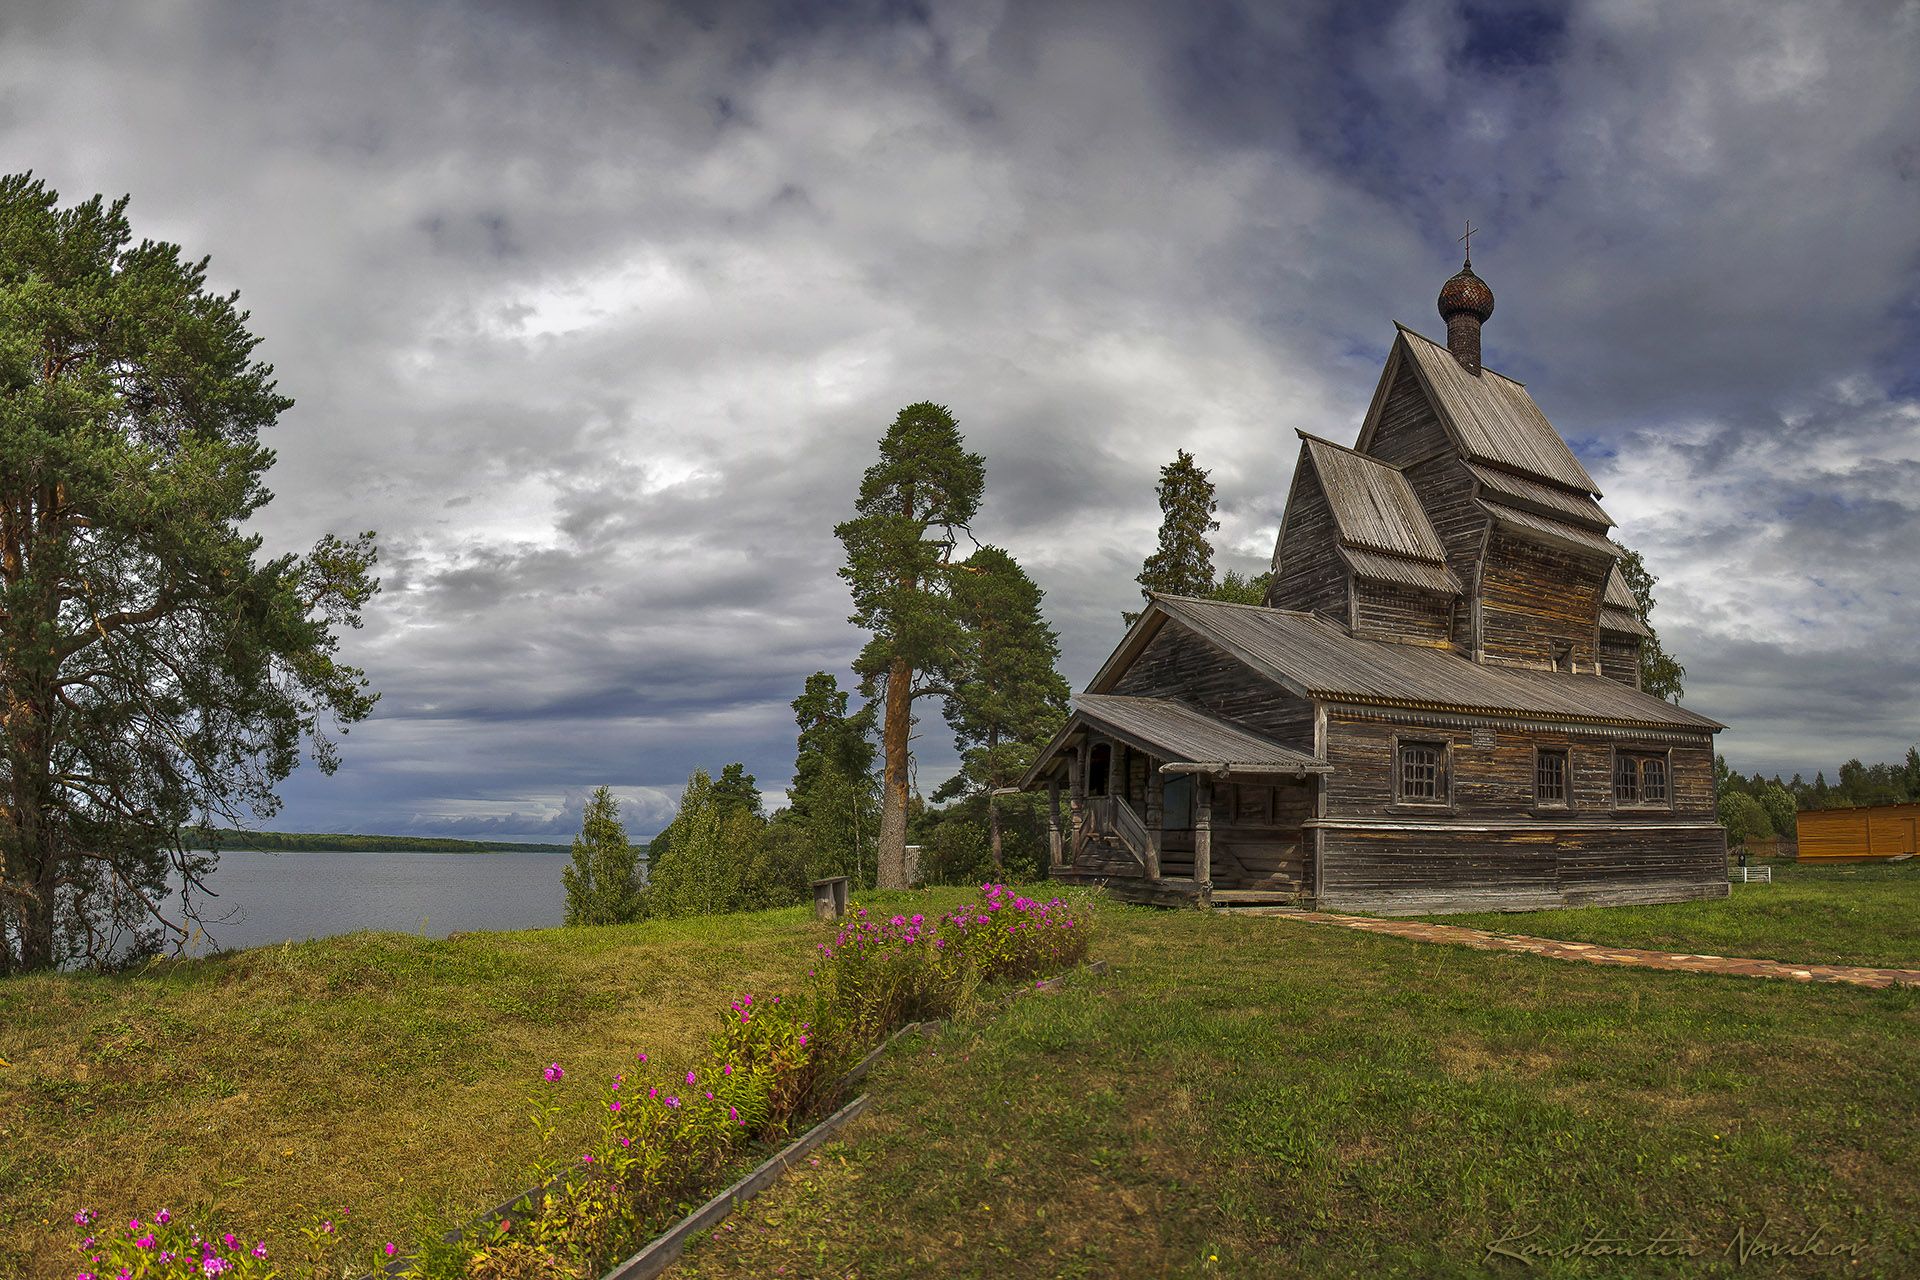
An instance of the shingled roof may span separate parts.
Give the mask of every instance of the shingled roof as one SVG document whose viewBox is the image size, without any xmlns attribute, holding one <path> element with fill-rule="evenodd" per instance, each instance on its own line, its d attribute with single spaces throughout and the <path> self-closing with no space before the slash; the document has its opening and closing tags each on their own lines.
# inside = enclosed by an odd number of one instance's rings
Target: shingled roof
<svg viewBox="0 0 1920 1280">
<path fill-rule="evenodd" d="M 1411 357 L 1435 405 L 1469 459 L 1502 467 L 1590 495 L 1599 495 L 1598 487 L 1521 383 L 1487 369 L 1471 374 L 1448 349 L 1401 325 L 1401 347 Z"/>
<path fill-rule="evenodd" d="M 1637 600 L 1616 563 L 1609 574 L 1599 612 L 1599 626 L 1604 630 L 1649 637 L 1654 633 L 1639 617 Z"/>
<path fill-rule="evenodd" d="M 1362 639 L 1313 614 L 1155 594 L 1133 631 L 1089 687 L 1096 695 L 1111 687 L 1160 625 L 1173 620 L 1299 696 L 1333 701 L 1600 724 L 1706 731 L 1724 727 L 1715 721 L 1603 676 L 1480 664 L 1446 650 Z"/>
<path fill-rule="evenodd" d="M 1446 563 L 1445 550 L 1410 483 L 1397 467 L 1301 431 L 1304 455 L 1310 461 L 1333 516 L 1343 558 L 1359 577 L 1456 595 L 1462 590 L 1459 580 Z"/>
<path fill-rule="evenodd" d="M 1163 760 L 1168 768 L 1294 775 L 1331 772 L 1328 764 L 1306 753 L 1289 748 L 1179 702 L 1155 697 L 1083 693 L 1073 698 L 1073 712 L 1066 724 L 1039 754 L 1019 785 L 1025 790 L 1050 771 L 1058 754 L 1083 725 L 1090 724 L 1112 737 Z"/>
</svg>

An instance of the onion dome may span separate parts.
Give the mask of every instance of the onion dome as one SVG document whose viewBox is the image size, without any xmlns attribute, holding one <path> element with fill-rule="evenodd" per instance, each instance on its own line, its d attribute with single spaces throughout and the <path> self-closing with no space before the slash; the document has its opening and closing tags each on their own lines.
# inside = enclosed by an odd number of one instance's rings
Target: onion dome
<svg viewBox="0 0 1920 1280">
<path fill-rule="evenodd" d="M 1438 296 L 1438 311 L 1443 321 L 1450 321 L 1455 314 L 1466 313 L 1483 323 L 1493 314 L 1495 302 L 1493 293 L 1489 286 L 1474 273 L 1469 258 L 1461 270 L 1445 282 Z"/>
</svg>

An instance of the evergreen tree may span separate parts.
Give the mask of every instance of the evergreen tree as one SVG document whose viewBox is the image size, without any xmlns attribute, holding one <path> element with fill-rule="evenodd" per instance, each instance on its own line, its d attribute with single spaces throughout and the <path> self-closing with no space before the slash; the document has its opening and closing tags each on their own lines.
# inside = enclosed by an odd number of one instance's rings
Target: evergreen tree
<svg viewBox="0 0 1920 1280">
<path fill-rule="evenodd" d="M 726 814 L 745 813 L 758 818 L 764 818 L 764 802 L 753 775 L 746 774 L 744 764 L 736 761 L 725 766 L 719 778 L 714 780 L 712 788 L 714 803 Z"/>
<path fill-rule="evenodd" d="M 849 714 L 849 699 L 832 674 L 818 671 L 807 679 L 803 693 L 792 703 L 799 732 L 794 777 L 788 793 L 788 808 L 776 817 L 779 824 L 800 829 L 810 849 L 809 878 L 846 874 L 856 886 L 870 887 L 875 870 L 872 849 L 878 822 L 877 796 L 872 778 L 875 750 L 871 738 L 874 711 L 871 704 Z"/>
<path fill-rule="evenodd" d="M 944 691 L 943 680 L 964 644 L 951 597 L 953 545 L 977 510 L 985 481 L 982 457 L 967 452 L 954 419 L 944 407 L 923 401 L 902 410 L 879 444 L 879 460 L 863 474 L 854 518 L 835 527 L 848 557 L 839 574 L 848 582 L 856 609 L 849 620 L 872 635 L 854 664 L 866 697 L 885 699 L 881 733 L 883 757 L 882 807 L 877 856 L 877 884 L 883 888 L 906 888 L 905 859 L 913 704 L 917 698 Z"/>
<path fill-rule="evenodd" d="M 707 770 L 696 768 L 685 787 L 676 817 L 655 843 L 646 898 L 647 913 L 662 916 L 712 914 L 739 910 L 746 904 L 749 869 L 759 854 L 767 823 L 739 802 L 739 796 L 722 793 Z"/>
<path fill-rule="evenodd" d="M 566 925 L 609 925 L 633 922 L 641 917 L 643 904 L 638 878 L 638 850 L 631 845 L 619 817 L 617 802 L 608 788 L 602 785 L 593 792 L 585 809 L 582 832 L 572 842 L 570 864 L 562 870 L 566 894 Z"/>
<path fill-rule="evenodd" d="M 1682 695 L 1685 667 L 1665 651 L 1653 627 L 1650 616 L 1655 606 L 1653 588 L 1659 579 L 1647 570 L 1639 551 L 1623 550 L 1619 564 L 1623 576 L 1637 603 L 1636 613 L 1650 632 L 1642 644 L 1640 660 L 1641 685 L 1643 690 L 1658 697 L 1677 702 Z"/>
<path fill-rule="evenodd" d="M 1056 669 L 1059 654 L 1058 639 L 1041 614 L 1042 592 L 1004 549 L 983 546 L 965 561 L 955 583 L 955 597 L 967 641 L 964 659 L 946 699 L 947 717 L 961 753 L 961 771 L 934 796 L 938 800 L 969 791 L 986 794 L 989 850 L 994 868 L 1004 865 L 1000 808 L 993 789 L 1013 786 L 1066 717 L 1069 688 Z"/>
<path fill-rule="evenodd" d="M 1220 528 L 1213 516 L 1217 508 L 1214 488 L 1207 471 L 1198 468 L 1192 455 L 1179 449 L 1175 461 L 1162 467 L 1156 493 L 1162 513 L 1157 549 L 1147 557 L 1137 578 L 1145 598 L 1148 591 L 1202 598 L 1214 590 L 1212 547 L 1207 535 Z M 1122 615 L 1130 626 L 1140 616 L 1136 612 Z"/>
<path fill-rule="evenodd" d="M 337 768 L 336 746 L 325 731 L 364 719 L 376 701 L 361 672 L 336 660 L 337 640 L 377 590 L 372 537 L 321 539 L 309 555 L 261 558 L 255 518 L 271 497 L 262 482 L 274 456 L 259 438 L 293 403 L 279 393 L 234 295 L 208 291 L 208 260 L 184 260 L 177 245 L 133 240 L 124 199 L 58 208 L 58 195 L 28 174 L 0 178 L 0 971 L 49 968 L 67 958 L 107 961 L 190 933 L 196 895 L 217 858 L 186 849 L 183 828 L 240 826 L 278 810 L 277 790 L 309 741 L 322 772 Z M 178 913 L 164 904 L 184 884 Z"/>
</svg>

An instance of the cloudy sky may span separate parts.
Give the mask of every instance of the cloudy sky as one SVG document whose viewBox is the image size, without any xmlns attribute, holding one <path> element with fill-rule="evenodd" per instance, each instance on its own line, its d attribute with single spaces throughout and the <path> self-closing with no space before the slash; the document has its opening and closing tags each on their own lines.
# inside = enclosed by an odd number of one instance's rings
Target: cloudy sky
<svg viewBox="0 0 1920 1280">
<path fill-rule="evenodd" d="M 135 231 L 212 255 L 216 283 L 238 289 L 294 407 L 274 433 L 276 500 L 260 525 L 274 549 L 304 549 L 321 531 L 379 530 L 385 590 L 348 649 L 385 695 L 333 779 L 300 770 L 277 828 L 566 837 L 586 787 L 614 785 L 638 834 L 661 826 L 689 769 L 741 759 L 774 791 L 792 771 L 791 700 L 811 670 L 843 670 L 857 648 L 831 533 L 893 412 L 921 398 L 949 404 L 989 471 L 979 537 L 1011 548 L 1042 586 L 1076 687 L 1111 647 L 1156 523 L 1154 472 L 1183 446 L 1218 482 L 1221 565 L 1256 572 L 1269 556 L 1302 428 L 1352 440 L 1398 319 L 1440 336 L 1432 301 L 1473 218 L 1477 267 L 1500 299 L 1486 334 L 1488 364 L 1525 381 L 1599 481 L 1620 534 L 1661 578 L 1655 624 L 1688 669 L 1688 704 L 1730 724 L 1721 746 L 1738 768 L 1793 772 L 1900 755 L 1920 730 L 1920 9 L 1914 3 L 1466 5 L 1078 4 L 174 3 L 7 5 L 0 19 L 0 153 L 72 198 L 131 192 Z M 935 717 L 919 738 L 923 787 L 950 768 L 951 742 Z"/>
</svg>

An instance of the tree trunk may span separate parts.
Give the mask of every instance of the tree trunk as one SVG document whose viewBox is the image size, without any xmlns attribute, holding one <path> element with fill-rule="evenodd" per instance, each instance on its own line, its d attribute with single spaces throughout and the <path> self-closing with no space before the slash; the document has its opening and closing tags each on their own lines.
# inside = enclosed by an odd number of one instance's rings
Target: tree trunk
<svg viewBox="0 0 1920 1280">
<path fill-rule="evenodd" d="M 913 671 L 904 659 L 896 659 L 889 665 L 882 739 L 884 757 L 882 814 L 877 853 L 876 883 L 879 889 L 907 889 L 905 858 Z"/>
<path fill-rule="evenodd" d="M 996 871 L 1004 871 L 1002 831 L 1000 815 L 995 797 L 989 792 L 987 803 L 988 811 L 991 860 Z"/>
</svg>

